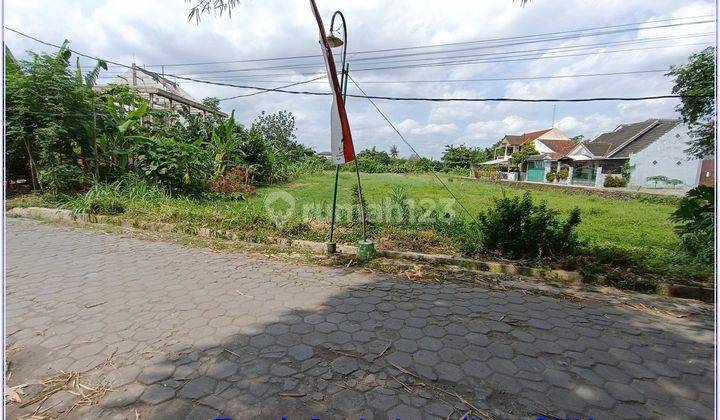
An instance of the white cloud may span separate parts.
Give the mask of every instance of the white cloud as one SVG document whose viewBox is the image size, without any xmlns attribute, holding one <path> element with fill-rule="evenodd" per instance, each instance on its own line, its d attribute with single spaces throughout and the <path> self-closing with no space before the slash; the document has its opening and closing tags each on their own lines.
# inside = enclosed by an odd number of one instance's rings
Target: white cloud
<svg viewBox="0 0 720 420">
<path fill-rule="evenodd" d="M 68 0 L 60 2 L 5 0 L 5 25 L 58 44 L 67 37 L 73 48 L 119 62 L 148 64 L 218 61 L 318 54 L 317 30 L 306 2 L 241 2 L 231 19 L 207 16 L 198 24 L 187 21 L 188 3 L 183 0 L 157 2 L 136 0 Z M 490 2 L 459 0 L 447 3 L 428 0 L 364 1 L 339 0 L 335 2 L 318 2 L 325 22 L 336 8 L 343 11 L 348 20 L 350 51 L 470 41 L 673 18 L 714 14 L 712 0 L 685 2 L 662 0 L 639 2 L 605 0 L 599 8 L 595 0 L 567 0 L 558 8 L 556 0 L 533 0 L 525 8 L 509 0 Z M 482 82 L 366 84 L 362 81 L 471 79 L 580 74 L 667 68 L 670 64 L 679 64 L 702 46 L 681 45 L 711 38 L 665 40 L 660 43 L 607 47 L 617 49 L 662 45 L 660 49 L 527 61 L 361 71 L 374 64 L 358 60 L 369 56 L 349 54 L 352 75 L 369 94 L 392 96 L 449 97 L 577 97 L 669 94 L 672 84 L 662 73 L 623 76 Z M 676 118 L 674 99 L 635 103 L 606 103 L 558 104 L 553 112 L 553 104 L 446 102 L 442 103 L 377 101 L 382 109 L 419 152 L 438 157 L 446 144 L 490 145 L 507 133 L 530 131 L 551 126 L 554 112 L 556 125 L 572 135 L 584 133 L 587 137 L 621 123 L 655 117 Z M 329 98 L 271 93 L 222 102 L 225 110 L 235 109 L 237 119 L 249 124 L 260 111 L 291 110 L 296 116 L 299 140 L 320 150 L 329 148 Z M 226 73 L 200 73 L 196 77 L 246 85 L 279 86 L 281 82 L 306 80 L 322 70 L 321 58 L 294 59 L 291 64 L 309 64 L 311 68 L 243 71 L 238 70 L 281 65 L 289 62 L 256 62 L 194 66 L 166 66 L 163 71 L 174 74 L 232 70 Z M 362 98 L 348 98 L 349 117 L 358 149 L 373 146 L 386 150 L 395 143 L 404 155 L 410 151 L 371 106 Z M 575 46 L 599 42 L 674 36 L 713 31 L 713 24 L 625 33 L 551 43 L 555 46 Z M 198 99 L 207 96 L 226 97 L 250 92 L 237 88 L 182 82 L 183 87 Z M 6 31 L 6 43 L 17 57 L 24 58 L 24 50 L 49 51 L 46 47 Z M 446 54 L 457 55 L 532 49 L 551 44 L 530 44 Z M 327 91 L 326 81 L 295 87 L 302 90 Z M 394 62 L 418 57 L 388 57 L 377 61 Z M 384 54 L 413 53 L 417 50 L 402 50 Z M 466 44 L 458 47 L 484 46 L 488 44 Z M 350 82 L 349 93 L 359 93 Z M 400 63 L 390 63 L 376 67 L 391 67 Z"/>
</svg>

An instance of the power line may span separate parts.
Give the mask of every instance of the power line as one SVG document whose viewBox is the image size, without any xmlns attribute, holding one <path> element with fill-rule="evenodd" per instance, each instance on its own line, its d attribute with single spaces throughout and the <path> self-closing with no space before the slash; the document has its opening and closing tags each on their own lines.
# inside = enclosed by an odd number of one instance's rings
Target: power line
<svg viewBox="0 0 720 420">
<path fill-rule="evenodd" d="M 403 101 L 448 102 L 581 102 L 604 101 L 634 101 L 669 98 L 680 98 L 705 97 L 708 95 L 665 95 L 630 97 L 606 97 L 584 98 L 551 98 L 537 99 L 515 98 L 442 98 L 377 96 L 348 94 L 347 97 L 354 97 L 372 99 Z M 166 76 L 173 77 L 183 80 L 206 84 L 254 90 L 266 92 L 275 92 L 299 95 L 324 96 L 331 95 L 330 92 L 297 91 L 278 88 L 265 88 L 256 86 L 242 85 L 199 79 L 176 75 L 168 74 Z M 34 40 L 40 43 L 57 48 L 61 48 L 59 45 L 53 44 L 28 35 L 10 28 L 5 28 Z M 76 55 L 95 60 L 101 60 L 100 58 L 83 53 L 72 49 L 67 49 Z M 131 66 L 109 60 L 103 60 L 109 63 L 128 68 L 132 68 Z"/>
<path fill-rule="evenodd" d="M 347 76 L 364 96 L 373 106 L 376 110 L 398 135 L 403 142 L 410 148 L 415 155 L 420 156 L 416 149 L 410 144 L 387 116 L 372 99 L 348 73 Z M 470 218 L 470 220 L 474 220 L 474 218 L 464 205 L 459 201 L 455 195 L 450 189 L 433 170 L 432 173 L 438 181 L 447 191 L 451 196 L 460 206 Z"/>
<path fill-rule="evenodd" d="M 650 24 L 714 17 L 714 15 L 699 15 L 687 17 L 651 20 L 643 22 L 636 22 L 623 24 L 602 26 L 571 30 L 551 32 L 496 38 L 459 42 L 423 45 L 382 49 L 351 51 L 348 52 L 351 56 L 377 53 L 382 52 L 403 51 L 427 48 L 434 48 L 458 45 L 466 45 L 487 43 L 539 37 L 554 35 L 571 34 L 578 34 L 579 37 L 605 35 L 609 33 L 589 34 L 583 34 L 583 32 L 617 28 L 625 28 L 629 26 L 652 25 Z M 321 54 L 301 54 L 303 55 L 235 60 L 170 63 L 147 64 L 146 67 L 180 67 L 202 65 L 246 63 L 272 61 L 290 60 L 312 58 L 322 58 Z M 623 31 L 628 32 L 647 29 L 661 28 L 667 26 L 658 26 L 654 27 L 648 27 L 629 28 Z M 708 20 L 700 22 L 688 22 L 675 25 L 707 23 L 714 22 L 714 20 Z M 544 41 L 541 39 L 533 42 L 539 42 Z M 512 43 L 511 45 L 516 45 L 519 43 Z M 610 32 L 613 33 L 623 33 L 621 32 Z"/>
<path fill-rule="evenodd" d="M 369 95 L 346 94 L 347 97 L 363 98 L 384 100 L 401 101 L 440 102 L 527 102 L 531 103 L 546 102 L 584 102 L 607 101 L 634 101 L 673 98 L 693 98 L 706 97 L 709 95 L 677 95 L 673 94 L 649 96 L 625 97 L 603 97 L 581 98 L 545 98 L 539 99 L 517 98 L 504 98 L 500 97 L 492 98 L 440 98 L 418 97 L 400 97 Z M 198 79 L 181 76 L 174 76 L 178 79 L 213 85 L 223 86 L 256 90 L 266 92 L 275 92 L 299 95 L 318 96 L 326 96 L 333 94 L 329 92 L 301 91 L 288 90 L 279 88 L 265 88 L 256 86 L 242 85 Z"/>
<path fill-rule="evenodd" d="M 667 22 L 676 20 L 695 19 L 714 17 L 714 15 L 702 15 L 698 16 L 683 18 L 672 18 L 642 22 L 595 27 L 582 29 L 544 33 L 519 36 L 498 38 L 483 40 L 448 43 L 420 46 L 416 46 L 397 48 L 392 48 L 376 50 L 371 52 L 383 52 L 407 50 L 415 49 L 447 46 L 454 45 L 463 45 L 477 43 L 498 41 L 513 40 L 522 38 L 564 34 L 576 33 L 595 30 L 606 29 L 645 24 Z M 648 29 L 653 29 L 653 27 L 649 28 L 640 28 L 632 29 L 630 31 Z M 714 20 L 709 20 L 702 23 L 710 22 L 714 22 Z M 368 52 L 358 52 L 353 54 L 366 53 Z"/>
<path fill-rule="evenodd" d="M 102 60 L 107 63 L 126 68 L 132 68 L 132 66 L 109 60 L 96 57 L 86 54 L 80 52 L 71 48 L 67 48 L 67 50 L 72 52 L 79 56 L 90 59 L 97 60 L 95 61 Z M 56 44 L 51 43 L 37 38 L 21 32 L 12 28 L 5 26 L 5 29 L 17 34 L 25 37 L 45 45 L 60 49 L 62 47 Z"/>
<path fill-rule="evenodd" d="M 638 48 L 602 51 L 546 56 L 546 55 L 512 58 L 493 60 L 484 59 L 468 60 L 461 60 L 442 63 L 432 63 L 403 65 L 382 67 L 362 68 L 352 70 L 356 73 L 366 71 L 389 70 L 412 68 L 439 67 L 475 64 L 491 64 L 511 62 L 529 61 L 549 59 L 574 57 L 603 54 L 652 50 L 656 49 L 673 48 L 689 46 L 694 46 L 707 45 L 707 43 L 687 43 L 668 46 L 662 46 Z"/>
<path fill-rule="evenodd" d="M 412 68 L 439 67 L 462 65 L 481 64 L 491 64 L 511 62 L 529 61 L 583 56 L 626 52 L 643 51 L 649 50 L 693 46 L 708 45 L 705 43 L 686 43 L 684 44 L 655 46 L 647 47 L 600 51 L 593 51 L 577 53 L 548 55 L 536 53 L 522 54 L 512 57 L 508 57 L 501 59 L 482 59 L 460 60 L 436 63 L 425 63 L 378 67 L 354 68 L 355 73 L 359 72 L 383 70 L 390 70 Z M 229 70 L 206 72 L 199 74 L 214 74 L 221 73 L 225 74 L 229 73 L 247 71 L 264 70 L 260 68 Z M 284 66 L 265 69 L 315 68 L 321 69 L 321 65 L 300 65 L 298 66 Z M 197 73 L 181 73 L 183 74 L 172 75 L 176 77 L 190 75 L 194 75 Z"/>
<path fill-rule="evenodd" d="M 399 54 L 380 56 L 383 58 L 396 58 L 426 55 L 431 55 L 458 52 L 472 51 L 480 49 L 490 49 L 508 46 L 512 46 L 542 42 L 555 41 L 561 41 L 589 37 L 629 32 L 633 32 L 642 29 L 654 29 L 708 23 L 714 22 L 711 20 L 683 23 L 650 27 L 646 28 L 621 30 L 600 32 L 587 34 L 581 34 L 565 37 L 557 37 L 533 40 L 522 42 L 515 42 L 467 48 L 440 51 L 436 51 L 412 53 Z M 377 59 L 379 57 L 368 57 L 364 58 L 357 58 L 353 61 L 364 61 Z M 642 38 L 641 40 L 650 38 Z"/>
<path fill-rule="evenodd" d="M 378 56 L 374 57 L 355 58 L 354 61 L 367 61 L 414 56 L 431 55 L 468 51 L 480 49 L 491 49 L 500 47 L 552 41 L 559 41 L 580 38 L 632 32 L 642 30 L 666 28 L 671 27 L 702 24 L 715 22 L 711 20 L 706 20 L 691 22 L 686 22 L 635 28 L 616 29 L 608 31 L 600 31 L 592 33 L 585 33 L 589 31 L 658 23 L 707 17 L 707 15 L 693 17 L 665 19 L 636 23 L 613 25 L 577 30 L 553 32 L 533 35 L 528 35 L 453 43 L 375 50 L 349 52 L 351 57 L 359 55 L 381 52 L 427 48 L 433 48 L 454 45 L 482 44 L 506 40 L 513 40 L 533 38 L 522 42 L 515 41 L 508 43 L 449 50 L 431 51 Z M 163 64 L 150 64 L 145 67 L 163 67 L 242 63 L 248 63 L 268 61 L 280 61 L 310 58 L 321 58 L 321 55 L 315 54 L 311 55 L 303 55 L 255 59 L 195 62 L 187 63 Z M 273 67 L 257 67 L 256 70 L 279 68 L 292 68 L 296 66 L 313 66 L 313 63 L 302 63 L 294 65 L 290 64 Z M 185 75 L 209 74 L 210 72 L 196 71 Z M 536 38 L 548 35 L 564 35 L 545 38 Z M 643 40 L 632 40 L 629 42 L 643 42 Z"/>
<path fill-rule="evenodd" d="M 666 73 L 668 69 L 656 69 L 652 70 L 646 70 L 582 74 L 560 75 L 542 76 L 512 77 L 488 78 L 456 79 L 440 79 L 418 80 L 359 80 L 358 83 L 369 84 L 396 84 L 419 83 L 436 83 L 479 82 L 508 81 L 535 80 L 558 79 L 592 77 L 623 75 L 637 75 L 655 73 Z M 232 80 L 238 78 L 242 78 L 245 83 L 295 83 L 291 81 L 279 80 L 252 80 L 244 79 L 244 76 L 225 76 L 220 78 L 212 77 L 204 78 L 207 80 Z M 302 83 L 326 83 L 317 81 L 306 81 Z"/>
<path fill-rule="evenodd" d="M 453 58 L 463 58 L 461 60 L 433 63 L 410 64 L 395 66 L 355 68 L 355 72 L 398 69 L 420 67 L 429 67 L 506 62 L 568 57 L 619 52 L 637 51 L 645 49 L 670 48 L 674 46 L 647 47 L 639 49 L 625 49 L 605 51 L 595 51 L 571 54 L 537 55 L 545 52 L 553 54 L 555 50 L 577 50 L 585 47 L 604 46 L 615 44 L 652 42 L 667 39 L 677 39 L 694 36 L 702 36 L 706 34 L 692 34 L 679 37 L 662 37 L 637 40 L 608 42 L 575 46 L 558 47 L 530 50 L 521 50 L 481 54 L 475 56 L 490 55 L 504 55 L 508 57 L 498 59 L 491 57 L 468 60 L 467 58 L 474 56 L 454 56 L 420 59 L 404 61 L 394 61 L 375 63 L 375 65 L 380 64 L 406 63 L 411 61 L 434 60 Z M 301 64 L 297 65 L 285 65 L 281 66 L 223 70 L 187 73 L 177 75 L 186 75 L 230 73 L 258 70 L 269 70 L 311 68 L 323 69 L 320 64 Z M 11 31 L 47 45 L 53 45 L 10 28 Z M 130 66 L 113 62 L 117 66 L 126 68 Z M 698 45 L 699 44 L 681 44 L 676 47 Z M 376 59 L 382 57 L 372 57 Z M 511 54 L 519 54 L 514 56 Z"/>
<path fill-rule="evenodd" d="M 471 64 L 477 62 L 505 62 L 509 59 L 516 58 L 525 58 L 525 60 L 588 55 L 603 53 L 634 51 L 639 51 L 647 49 L 670 48 L 693 45 L 705 45 L 705 43 L 698 43 L 671 45 L 651 46 L 632 49 L 623 49 L 612 51 L 595 51 L 594 49 L 608 46 L 640 44 L 672 39 L 681 39 L 713 35 L 709 33 L 693 34 L 677 37 L 664 37 L 635 40 L 616 41 L 572 46 L 551 47 L 538 49 L 484 53 L 472 55 L 461 55 L 438 57 L 430 57 L 405 60 L 394 60 L 369 63 L 361 63 L 375 67 L 356 68 L 353 72 L 400 68 L 441 66 L 460 64 Z M 312 63 L 288 64 L 274 66 L 198 71 L 183 73 L 177 75 L 197 75 L 226 74 L 253 71 L 306 69 L 323 69 L 323 63 Z M 391 64 L 401 64 L 437 60 L 446 60 L 449 59 L 462 59 L 458 61 L 448 61 L 436 63 L 407 64 L 403 66 L 377 67 L 378 65 Z M 593 48 L 593 50 L 572 55 L 558 55 L 548 56 L 544 54 L 555 54 L 564 52 L 579 51 Z M 353 64 L 357 60 L 348 60 Z"/>
<path fill-rule="evenodd" d="M 293 83 L 288 84 L 283 86 L 276 87 L 275 89 L 281 89 L 294 86 L 299 85 L 310 83 L 328 77 L 325 75 L 304 81 Z M 254 93 L 234 96 L 224 98 L 220 98 L 219 101 L 223 101 L 240 98 L 245 97 L 254 96 L 259 94 L 266 93 L 259 91 Z"/>
</svg>

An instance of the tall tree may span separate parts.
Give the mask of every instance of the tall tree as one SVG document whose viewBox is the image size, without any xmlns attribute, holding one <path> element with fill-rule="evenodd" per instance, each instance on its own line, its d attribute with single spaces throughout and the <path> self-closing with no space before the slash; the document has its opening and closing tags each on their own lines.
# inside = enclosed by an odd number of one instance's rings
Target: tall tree
<svg viewBox="0 0 720 420">
<path fill-rule="evenodd" d="M 715 111 L 714 96 L 714 47 L 709 47 L 701 52 L 690 56 L 687 64 L 680 66 L 672 66 L 667 75 L 673 77 L 675 82 L 672 93 L 682 95 L 681 102 L 677 109 L 681 114 L 684 122 L 689 125 L 690 142 L 688 152 L 699 158 L 707 157 L 714 152 Z"/>
<path fill-rule="evenodd" d="M 220 111 L 220 100 L 216 97 L 206 97 L 202 100 L 202 104 L 216 111 Z"/>
<path fill-rule="evenodd" d="M 50 178 L 55 176 L 54 169 L 67 170 L 76 166 L 86 167 L 87 157 L 92 156 L 91 91 L 90 86 L 104 64 L 99 63 L 95 70 L 85 77 L 78 73 L 73 74 L 69 61 L 71 54 L 67 39 L 56 54 L 51 55 L 30 53 L 31 60 L 14 63 L 6 69 L 6 99 L 8 106 L 6 116 L 6 132 L 9 149 L 23 149 L 29 166 L 32 180 L 35 188 L 43 186 L 39 179 L 44 175 Z"/>
<path fill-rule="evenodd" d="M 390 149 L 390 156 L 392 159 L 396 159 L 399 157 L 399 153 L 398 149 L 396 145 L 392 145 Z"/>
</svg>

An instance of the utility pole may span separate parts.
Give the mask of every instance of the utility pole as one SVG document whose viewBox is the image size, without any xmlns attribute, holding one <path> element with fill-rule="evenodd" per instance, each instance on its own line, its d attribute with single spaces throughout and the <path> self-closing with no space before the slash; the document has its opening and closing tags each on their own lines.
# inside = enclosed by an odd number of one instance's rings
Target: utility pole
<svg viewBox="0 0 720 420">
<path fill-rule="evenodd" d="M 349 77 L 349 67 L 346 62 L 347 40 L 347 28 L 344 16 L 340 11 L 334 12 L 330 24 L 329 35 L 325 35 L 321 18 L 314 0 L 310 1 L 320 31 L 321 41 L 328 70 L 328 76 L 335 95 L 334 104 L 338 106 L 337 111 L 340 124 L 344 124 L 341 144 L 343 156 L 337 159 L 333 158 L 333 161 L 338 163 L 335 169 L 335 182 L 333 192 L 333 200 L 330 231 L 326 245 L 326 253 L 332 253 L 336 252 L 336 245 L 333 240 L 334 223 L 339 175 L 339 164 L 354 160 L 357 183 L 359 207 L 362 227 L 362 239 L 357 244 L 357 261 L 364 261 L 372 258 L 375 253 L 374 242 L 367 238 L 366 222 L 361 183 L 357 158 L 352 142 L 345 112 L 346 89 Z M 342 53 L 341 80 L 338 81 L 331 48 L 343 46 Z M 336 16 L 342 21 L 342 39 L 335 36 L 333 29 Z M 331 135 L 331 147 L 337 147 L 337 131 Z M 337 153 L 337 150 L 333 149 L 333 153 Z"/>
<path fill-rule="evenodd" d="M 330 229 L 327 247 L 326 251 L 333 254 L 336 250 L 336 245 L 334 241 L 334 230 L 336 210 L 337 193 L 339 178 L 340 164 L 335 164 L 335 172 L 333 193 L 330 225 Z M 342 96 L 343 104 L 345 104 L 346 93 L 347 89 L 347 77 L 349 73 L 349 64 L 345 65 L 343 62 L 343 68 L 341 74 L 341 78 Z"/>
</svg>

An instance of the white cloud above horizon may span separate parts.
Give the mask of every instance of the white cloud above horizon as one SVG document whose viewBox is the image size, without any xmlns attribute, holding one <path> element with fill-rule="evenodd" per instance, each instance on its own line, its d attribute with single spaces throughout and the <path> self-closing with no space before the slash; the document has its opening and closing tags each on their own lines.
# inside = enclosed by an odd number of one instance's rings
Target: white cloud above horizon
<svg viewBox="0 0 720 420">
<path fill-rule="evenodd" d="M 326 24 L 335 7 L 343 11 L 348 21 L 351 74 L 369 94 L 386 96 L 559 98 L 609 96 L 637 96 L 669 94 L 673 83 L 662 72 L 619 76 L 471 82 L 415 83 L 362 83 L 395 80 L 430 80 L 508 78 L 618 72 L 660 69 L 685 62 L 689 55 L 702 49 L 701 41 L 711 46 L 713 37 L 686 38 L 687 34 L 714 33 L 714 24 L 662 28 L 564 40 L 551 43 L 505 46 L 491 52 L 531 50 L 548 46 L 573 48 L 599 42 L 636 41 L 652 37 L 665 37 L 663 43 L 608 46 L 606 50 L 629 49 L 634 51 L 523 61 L 360 71 L 368 65 L 356 51 L 490 39 L 683 17 L 714 15 L 714 3 L 709 0 L 603 1 L 567 0 L 560 9 L 552 0 L 532 0 L 525 8 L 510 0 L 444 2 L 400 0 L 391 2 L 339 0 L 333 3 L 317 0 Z M 189 3 L 183 0 L 153 2 L 134 0 L 67 0 L 62 2 L 5 0 L 5 25 L 56 44 L 67 38 L 74 49 L 122 63 L 144 65 L 221 61 L 318 54 L 317 30 L 306 1 L 242 1 L 231 17 L 204 16 L 199 24 L 187 19 Z M 676 118 L 677 99 L 661 99 L 642 102 L 562 103 L 529 103 L 405 102 L 377 101 L 380 107 L 421 154 L 439 157 L 447 143 L 487 147 L 506 134 L 534 131 L 554 125 L 570 136 L 581 134 L 589 139 L 620 124 L 652 118 Z M 298 140 L 320 151 L 329 149 L 329 98 L 267 93 L 222 102 L 224 111 L 236 110 L 236 119 L 248 124 L 262 111 L 290 110 L 296 117 Z M 196 78 L 271 87 L 311 78 L 306 69 L 266 69 L 242 72 L 236 70 L 272 66 L 273 61 L 212 65 L 148 67 L 152 70 L 175 74 L 197 74 Z M 411 152 L 363 98 L 348 98 L 348 111 L 357 149 L 373 147 L 386 150 L 396 144 L 404 156 Z M 181 86 L 197 98 L 238 96 L 252 91 L 181 81 Z M 25 51 L 52 51 L 47 47 L 5 30 L 4 39 L 17 58 L 27 58 Z M 296 87 L 304 90 L 327 91 L 327 83 L 321 81 Z M 321 64 L 321 57 L 294 61 Z M 663 48 L 640 50 L 647 45 L 659 45 Z M 350 82 L 349 93 L 359 93 Z M 118 72 L 115 68 L 103 80 Z M 234 73 L 206 73 L 230 70 Z M 237 77 L 249 73 L 258 77 Z M 381 60 L 399 61 L 410 57 Z"/>
</svg>

